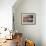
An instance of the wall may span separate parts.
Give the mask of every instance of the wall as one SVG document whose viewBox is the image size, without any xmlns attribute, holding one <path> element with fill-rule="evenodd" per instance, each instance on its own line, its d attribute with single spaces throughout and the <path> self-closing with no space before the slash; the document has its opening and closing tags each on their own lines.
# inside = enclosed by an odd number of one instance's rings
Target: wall
<svg viewBox="0 0 46 46">
<path fill-rule="evenodd" d="M 41 3 L 41 37 L 42 39 L 41 38 L 42 42 L 42 46 L 46 46 L 46 0 L 42 0 Z"/>
<path fill-rule="evenodd" d="M 15 0 L 0 0 L 0 27 L 6 27 L 10 29 L 12 29 L 12 8 L 13 4 L 17 1 Z"/>
<path fill-rule="evenodd" d="M 12 14 L 13 16 L 12 11 L 12 7 L 16 1 L 17 0 L 0 0 L 0 31 L 1 35 L 0 33 L 0 38 L 5 38 L 5 36 L 10 35 L 9 31 L 5 32 L 4 30 L 3 32 L 4 28 L 2 31 L 1 27 L 5 28 L 3 27 L 5 27 L 9 29 L 10 30 L 11 30 L 13 25 L 11 24 L 13 23 L 12 18 Z M 2 32 L 2 33 L 1 34 L 1 32 Z"/>
<path fill-rule="evenodd" d="M 14 21 L 15 26 L 15 30 L 18 30 L 18 32 L 22 32 L 23 33 L 23 37 L 26 38 L 30 39 L 35 41 L 36 46 L 41 46 L 41 0 L 23 0 L 18 6 L 17 4 L 17 8 L 15 4 L 13 8 L 14 17 L 15 23 Z M 21 22 L 21 13 L 36 13 L 36 24 L 34 25 L 22 25 Z M 18 2 L 19 2 L 19 1 L 18 0 Z"/>
</svg>

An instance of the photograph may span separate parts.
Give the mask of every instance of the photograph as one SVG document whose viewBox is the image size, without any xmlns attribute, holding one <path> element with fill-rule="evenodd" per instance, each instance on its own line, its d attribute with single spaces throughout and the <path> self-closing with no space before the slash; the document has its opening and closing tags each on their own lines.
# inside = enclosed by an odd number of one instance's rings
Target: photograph
<svg viewBox="0 0 46 46">
<path fill-rule="evenodd" d="M 21 16 L 21 23 L 24 24 L 36 24 L 36 13 L 22 13 Z"/>
</svg>

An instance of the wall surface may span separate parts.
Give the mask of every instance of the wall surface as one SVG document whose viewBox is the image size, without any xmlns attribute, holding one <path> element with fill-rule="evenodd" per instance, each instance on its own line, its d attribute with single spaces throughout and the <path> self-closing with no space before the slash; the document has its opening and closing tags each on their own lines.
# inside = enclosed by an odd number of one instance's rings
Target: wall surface
<svg viewBox="0 0 46 46">
<path fill-rule="evenodd" d="M 0 31 L 1 35 L 0 33 L 0 38 L 5 38 L 5 36 L 10 35 L 10 33 L 7 29 L 7 32 L 3 31 L 5 29 L 2 30 L 1 27 L 2 27 L 5 28 L 4 27 L 9 29 L 10 31 L 12 29 L 12 25 L 13 21 L 12 20 L 12 14 L 13 16 L 12 11 L 12 7 L 16 1 L 17 0 L 0 0 Z M 2 32 L 2 33 L 1 34 L 1 32 Z"/>
<path fill-rule="evenodd" d="M 23 33 L 23 37 L 29 39 L 34 40 L 36 45 L 37 46 L 41 46 L 41 0 L 23 0 L 16 8 L 16 6 L 15 4 L 13 9 L 14 17 L 15 23 L 14 21 L 15 26 L 15 30 L 18 30 L 18 32 L 22 32 Z M 34 25 L 22 25 L 21 22 L 21 13 L 36 13 L 36 24 Z"/>
<path fill-rule="evenodd" d="M 41 37 L 42 39 L 41 38 L 42 42 L 42 46 L 46 46 L 46 0 L 42 0 L 41 3 Z"/>
<path fill-rule="evenodd" d="M 16 1 L 17 0 L 0 0 L 0 27 L 8 27 L 6 28 L 12 29 L 12 7 Z"/>
</svg>

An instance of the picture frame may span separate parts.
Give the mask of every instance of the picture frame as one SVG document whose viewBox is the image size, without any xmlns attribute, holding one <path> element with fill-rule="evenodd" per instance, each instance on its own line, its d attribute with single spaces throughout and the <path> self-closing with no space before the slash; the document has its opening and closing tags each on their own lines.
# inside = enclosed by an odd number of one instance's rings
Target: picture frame
<svg viewBox="0 0 46 46">
<path fill-rule="evenodd" d="M 21 13 L 21 24 L 26 25 L 32 25 L 36 24 L 36 13 Z"/>
</svg>

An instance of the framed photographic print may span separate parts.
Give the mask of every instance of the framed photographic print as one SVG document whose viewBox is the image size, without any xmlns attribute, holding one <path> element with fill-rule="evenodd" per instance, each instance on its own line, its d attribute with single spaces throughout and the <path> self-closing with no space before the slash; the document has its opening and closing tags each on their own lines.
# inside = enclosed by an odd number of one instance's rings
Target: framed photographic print
<svg viewBox="0 0 46 46">
<path fill-rule="evenodd" d="M 21 24 L 28 24 L 26 25 L 32 24 L 30 25 L 36 24 L 36 13 L 22 13 L 21 16 Z"/>
</svg>

